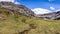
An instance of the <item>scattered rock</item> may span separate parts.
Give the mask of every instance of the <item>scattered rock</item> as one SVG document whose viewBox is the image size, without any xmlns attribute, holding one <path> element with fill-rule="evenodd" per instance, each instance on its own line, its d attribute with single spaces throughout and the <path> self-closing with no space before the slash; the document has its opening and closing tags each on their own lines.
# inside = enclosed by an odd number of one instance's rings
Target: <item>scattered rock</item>
<svg viewBox="0 0 60 34">
<path fill-rule="evenodd" d="M 27 33 L 31 30 L 24 30 L 24 31 L 17 33 L 20 34 L 29 34 Z"/>
<path fill-rule="evenodd" d="M 29 24 L 29 25 L 31 29 L 35 29 L 36 27 L 37 26 L 33 24 Z"/>
<path fill-rule="evenodd" d="M 56 32 L 56 34 L 60 34 L 59 32 Z"/>
</svg>

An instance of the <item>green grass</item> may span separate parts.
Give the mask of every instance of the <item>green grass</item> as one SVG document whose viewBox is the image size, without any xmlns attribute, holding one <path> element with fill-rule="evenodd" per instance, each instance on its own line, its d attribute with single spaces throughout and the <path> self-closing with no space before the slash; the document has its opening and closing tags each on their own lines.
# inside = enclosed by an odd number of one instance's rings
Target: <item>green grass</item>
<svg viewBox="0 0 60 34">
<path fill-rule="evenodd" d="M 49 20 L 37 19 L 33 17 L 31 18 L 24 16 L 18 16 L 18 18 L 14 18 L 14 16 L 12 16 L 6 19 L 7 20 L 0 21 L 0 33 L 3 34 L 13 34 L 17 33 L 17 34 L 22 31 L 29 29 L 29 24 L 34 24 L 36 27 L 36 29 L 32 29 L 27 33 L 30 34 L 55 34 L 59 33 L 60 34 L 60 20 Z"/>
<path fill-rule="evenodd" d="M 32 18 L 26 16 L 14 14 L 16 15 L 7 17 L 6 16 L 6 20 L 0 20 L 0 34 L 19 34 L 19 32 L 23 32 L 24 30 L 29 30 L 28 32 L 24 34 L 60 34 L 60 20 L 48 20 L 38 19 L 34 17 L 30 17 Z M 34 29 L 30 29 L 30 31 L 29 28 L 30 28 L 29 24 L 34 24 L 36 28 Z"/>
</svg>

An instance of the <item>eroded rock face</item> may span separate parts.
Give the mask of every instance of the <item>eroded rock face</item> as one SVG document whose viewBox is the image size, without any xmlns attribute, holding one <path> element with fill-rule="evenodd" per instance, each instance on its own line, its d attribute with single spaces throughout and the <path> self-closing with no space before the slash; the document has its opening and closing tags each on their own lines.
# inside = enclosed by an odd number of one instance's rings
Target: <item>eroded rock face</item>
<svg viewBox="0 0 60 34">
<path fill-rule="evenodd" d="M 0 2 L 0 6 L 6 8 L 16 11 L 25 15 L 30 16 L 34 16 L 34 12 L 33 12 L 29 9 L 23 5 L 13 4 L 15 3 L 9 2 Z"/>
</svg>

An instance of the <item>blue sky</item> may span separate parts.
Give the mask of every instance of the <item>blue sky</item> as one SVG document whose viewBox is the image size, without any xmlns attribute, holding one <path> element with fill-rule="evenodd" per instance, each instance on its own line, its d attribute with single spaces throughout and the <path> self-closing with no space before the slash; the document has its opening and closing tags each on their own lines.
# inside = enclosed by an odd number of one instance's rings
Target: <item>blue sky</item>
<svg viewBox="0 0 60 34">
<path fill-rule="evenodd" d="M 23 5 L 24 5 L 29 8 L 31 9 L 38 8 L 50 9 L 51 6 L 54 10 L 60 9 L 60 0 L 15 0 L 18 2 Z"/>
</svg>

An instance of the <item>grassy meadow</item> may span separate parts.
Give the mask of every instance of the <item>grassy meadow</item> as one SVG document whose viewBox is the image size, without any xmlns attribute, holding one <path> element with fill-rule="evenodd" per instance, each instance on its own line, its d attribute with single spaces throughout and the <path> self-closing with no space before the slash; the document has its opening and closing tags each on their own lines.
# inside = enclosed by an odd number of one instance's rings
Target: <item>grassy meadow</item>
<svg viewBox="0 0 60 34">
<path fill-rule="evenodd" d="M 2 15 L 0 12 L 0 34 L 60 34 L 60 20 L 46 20 L 40 19 L 33 17 L 28 17 L 23 15 L 19 15 L 17 14 L 8 16 L 8 14 L 5 14 L 2 10 Z M 7 10 L 6 8 L 5 12 Z M 5 19 L 3 19 L 4 16 Z M 0 9 L 0 11 L 1 11 L 1 10 Z"/>
</svg>

